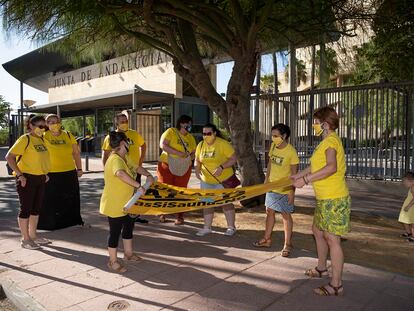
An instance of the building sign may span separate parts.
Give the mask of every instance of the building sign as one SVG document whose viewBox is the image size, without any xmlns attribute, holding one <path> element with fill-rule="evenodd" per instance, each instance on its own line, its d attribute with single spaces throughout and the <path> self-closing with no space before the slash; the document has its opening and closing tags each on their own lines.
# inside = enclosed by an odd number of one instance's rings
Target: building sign
<svg viewBox="0 0 414 311">
<path fill-rule="evenodd" d="M 147 51 L 149 50 L 128 54 L 128 55 L 109 60 L 104 62 L 81 68 L 73 71 L 57 74 L 49 78 L 49 88 L 57 88 L 95 79 L 117 74 L 142 68 L 157 65 L 171 61 L 171 57 L 164 53 L 159 51 Z"/>
</svg>

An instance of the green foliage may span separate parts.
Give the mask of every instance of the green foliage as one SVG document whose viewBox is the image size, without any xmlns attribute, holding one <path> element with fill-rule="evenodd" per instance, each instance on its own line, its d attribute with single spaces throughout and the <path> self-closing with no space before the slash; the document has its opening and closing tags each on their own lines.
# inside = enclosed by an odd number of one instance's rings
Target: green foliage
<svg viewBox="0 0 414 311">
<path fill-rule="evenodd" d="M 372 26 L 375 34 L 371 41 L 365 44 L 357 50 L 356 68 L 352 79 L 355 84 L 384 81 L 393 81 L 397 82 L 414 80 L 414 2 L 410 0 L 387 0 L 382 2 Z"/>
<path fill-rule="evenodd" d="M 326 73 L 328 77 L 336 74 L 338 70 L 338 65 L 337 56 L 335 50 L 331 48 L 327 47 L 325 47 L 326 63 Z M 316 51 L 315 62 L 316 76 L 320 78 L 320 50 Z"/>
<path fill-rule="evenodd" d="M 306 83 L 308 79 L 308 74 L 306 70 L 306 66 L 304 61 L 302 60 L 297 59 L 296 62 L 296 77 L 297 81 L 296 82 L 298 87 L 301 83 L 307 84 Z M 286 82 L 288 83 L 289 81 L 289 64 L 287 64 L 285 68 L 284 77 Z"/>
<path fill-rule="evenodd" d="M 63 127 L 75 136 L 83 136 L 84 131 L 83 130 L 83 117 L 79 116 L 80 117 L 74 117 L 66 118 L 62 119 L 62 123 Z M 86 116 L 86 134 L 90 134 L 94 133 L 94 117 L 92 116 Z"/>
<path fill-rule="evenodd" d="M 9 139 L 8 140 L 9 136 L 9 132 L 8 129 L 2 128 L 0 130 L 0 146 L 3 146 L 8 145 Z"/>
<path fill-rule="evenodd" d="M 8 115 L 11 108 L 11 104 L 10 103 L 5 101 L 3 96 L 0 95 L 0 129 L 3 129 L 8 128 Z"/>
</svg>

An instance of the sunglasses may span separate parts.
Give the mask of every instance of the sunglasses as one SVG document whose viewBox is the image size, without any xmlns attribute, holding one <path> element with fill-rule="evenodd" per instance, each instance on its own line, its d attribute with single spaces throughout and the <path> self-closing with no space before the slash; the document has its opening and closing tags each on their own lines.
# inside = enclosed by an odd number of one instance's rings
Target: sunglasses
<svg viewBox="0 0 414 311">
<path fill-rule="evenodd" d="M 214 133 L 212 132 L 206 132 L 204 133 L 203 131 L 202 135 L 205 136 L 210 136 Z"/>
</svg>

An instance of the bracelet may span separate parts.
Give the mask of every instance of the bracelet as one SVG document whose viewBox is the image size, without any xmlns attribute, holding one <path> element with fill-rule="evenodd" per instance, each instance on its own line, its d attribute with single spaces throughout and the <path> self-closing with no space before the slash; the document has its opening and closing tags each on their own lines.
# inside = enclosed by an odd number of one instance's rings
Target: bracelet
<svg viewBox="0 0 414 311">
<path fill-rule="evenodd" d="M 220 167 L 223 171 L 224 169 L 223 165 L 220 165 Z"/>
<path fill-rule="evenodd" d="M 78 171 L 83 171 L 81 168 L 79 169 L 76 170 Z"/>
</svg>

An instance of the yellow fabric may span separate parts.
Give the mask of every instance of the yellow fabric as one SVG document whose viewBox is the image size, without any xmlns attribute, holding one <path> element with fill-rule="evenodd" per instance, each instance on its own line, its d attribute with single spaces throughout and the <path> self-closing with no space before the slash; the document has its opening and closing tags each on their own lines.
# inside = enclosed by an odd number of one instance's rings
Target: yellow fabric
<svg viewBox="0 0 414 311">
<path fill-rule="evenodd" d="M 315 150 L 310 160 L 311 162 L 311 172 L 313 173 L 321 169 L 326 166 L 326 151 L 329 147 L 336 150 L 337 171 L 332 175 L 324 179 L 313 182 L 316 199 L 320 200 L 341 198 L 349 195 L 348 187 L 345 180 L 346 166 L 345 155 L 341 140 L 335 132 L 333 132 L 320 143 Z"/>
<path fill-rule="evenodd" d="M 251 186 L 231 189 L 205 189 L 183 188 L 160 183 L 155 183 L 150 187 L 151 191 L 140 197 L 131 208 L 127 211 L 132 214 L 150 215 L 171 214 L 193 211 L 205 208 L 209 208 L 226 205 L 233 202 L 252 198 L 270 191 L 275 188 L 284 188 L 292 184 L 291 178 L 285 178 L 273 183 L 259 184 Z"/>
<path fill-rule="evenodd" d="M 216 137 L 214 142 L 211 146 L 204 142 L 200 142 L 197 147 L 195 156 L 198 160 L 202 162 L 201 171 L 202 174 L 201 177 L 204 182 L 211 184 L 218 184 L 218 182 L 207 170 L 207 169 L 212 173 L 221 165 L 227 161 L 235 153 L 234 149 L 230 143 L 222 138 Z M 223 170 L 220 176 L 216 178 L 221 182 L 229 178 L 234 173 L 232 167 L 228 167 Z"/>
<path fill-rule="evenodd" d="M 171 148 L 175 149 L 182 152 L 185 152 L 185 149 L 178 135 L 180 136 L 186 146 L 188 152 L 193 152 L 196 148 L 196 141 L 194 137 L 189 133 L 183 135 L 175 128 L 169 128 L 161 135 L 160 142 L 161 142 L 165 139 L 167 139 Z M 159 161 L 161 162 L 168 163 L 168 152 L 163 151 L 160 156 Z M 177 157 L 179 156 L 171 154 L 172 157 Z"/>
<path fill-rule="evenodd" d="M 273 142 L 270 148 L 269 157 L 271 165 L 270 166 L 270 170 L 269 181 L 274 182 L 287 177 L 291 176 L 291 165 L 295 165 L 299 164 L 299 159 L 296 151 L 294 147 L 290 144 L 282 149 L 277 148 Z M 277 188 L 272 191 L 274 192 L 282 194 L 287 194 L 294 188 L 290 187 L 284 188 Z"/>
<path fill-rule="evenodd" d="M 409 189 L 407 196 L 407 197 L 404 202 L 400 212 L 398 221 L 405 224 L 414 224 L 414 206 L 410 207 L 410 208 L 407 213 L 405 210 L 404 212 L 404 208 L 407 207 L 412 200 L 413 198 L 413 196 L 410 190 Z"/>
<path fill-rule="evenodd" d="M 44 140 L 48 149 L 50 157 L 50 163 L 51 165 L 50 172 L 64 172 L 73 170 L 76 168 L 72 153 L 73 151 L 73 145 L 78 145 L 73 135 L 65 131 L 61 131 L 61 134 L 57 136 L 54 136 L 51 131 L 47 131 L 44 135 Z"/>
<path fill-rule="evenodd" d="M 104 170 L 104 187 L 100 202 L 100 213 L 110 217 L 121 217 L 125 215 L 123 211 L 124 206 L 132 196 L 134 192 L 134 187 L 131 186 L 122 181 L 116 174 L 118 171 L 123 170 L 133 178 L 133 174 L 129 169 L 126 162 L 117 154 L 111 154 L 106 162 Z"/>
<path fill-rule="evenodd" d="M 140 159 L 140 148 L 145 142 L 144 138 L 137 132 L 135 130 L 129 129 L 125 132 L 124 132 L 129 140 L 130 145 L 129 148 L 129 152 L 128 154 L 131 160 L 136 164 L 138 164 Z M 113 150 L 111 149 L 109 142 L 109 135 L 107 135 L 104 140 L 102 147 L 102 150 L 109 151 Z"/>
<path fill-rule="evenodd" d="M 17 157 L 18 162 L 17 166 L 22 173 L 26 173 L 34 175 L 44 175 L 50 172 L 50 159 L 48 150 L 43 139 L 29 134 L 25 134 L 20 137 L 10 149 L 10 153 L 22 157 Z M 29 146 L 27 144 L 29 138 Z"/>
</svg>

